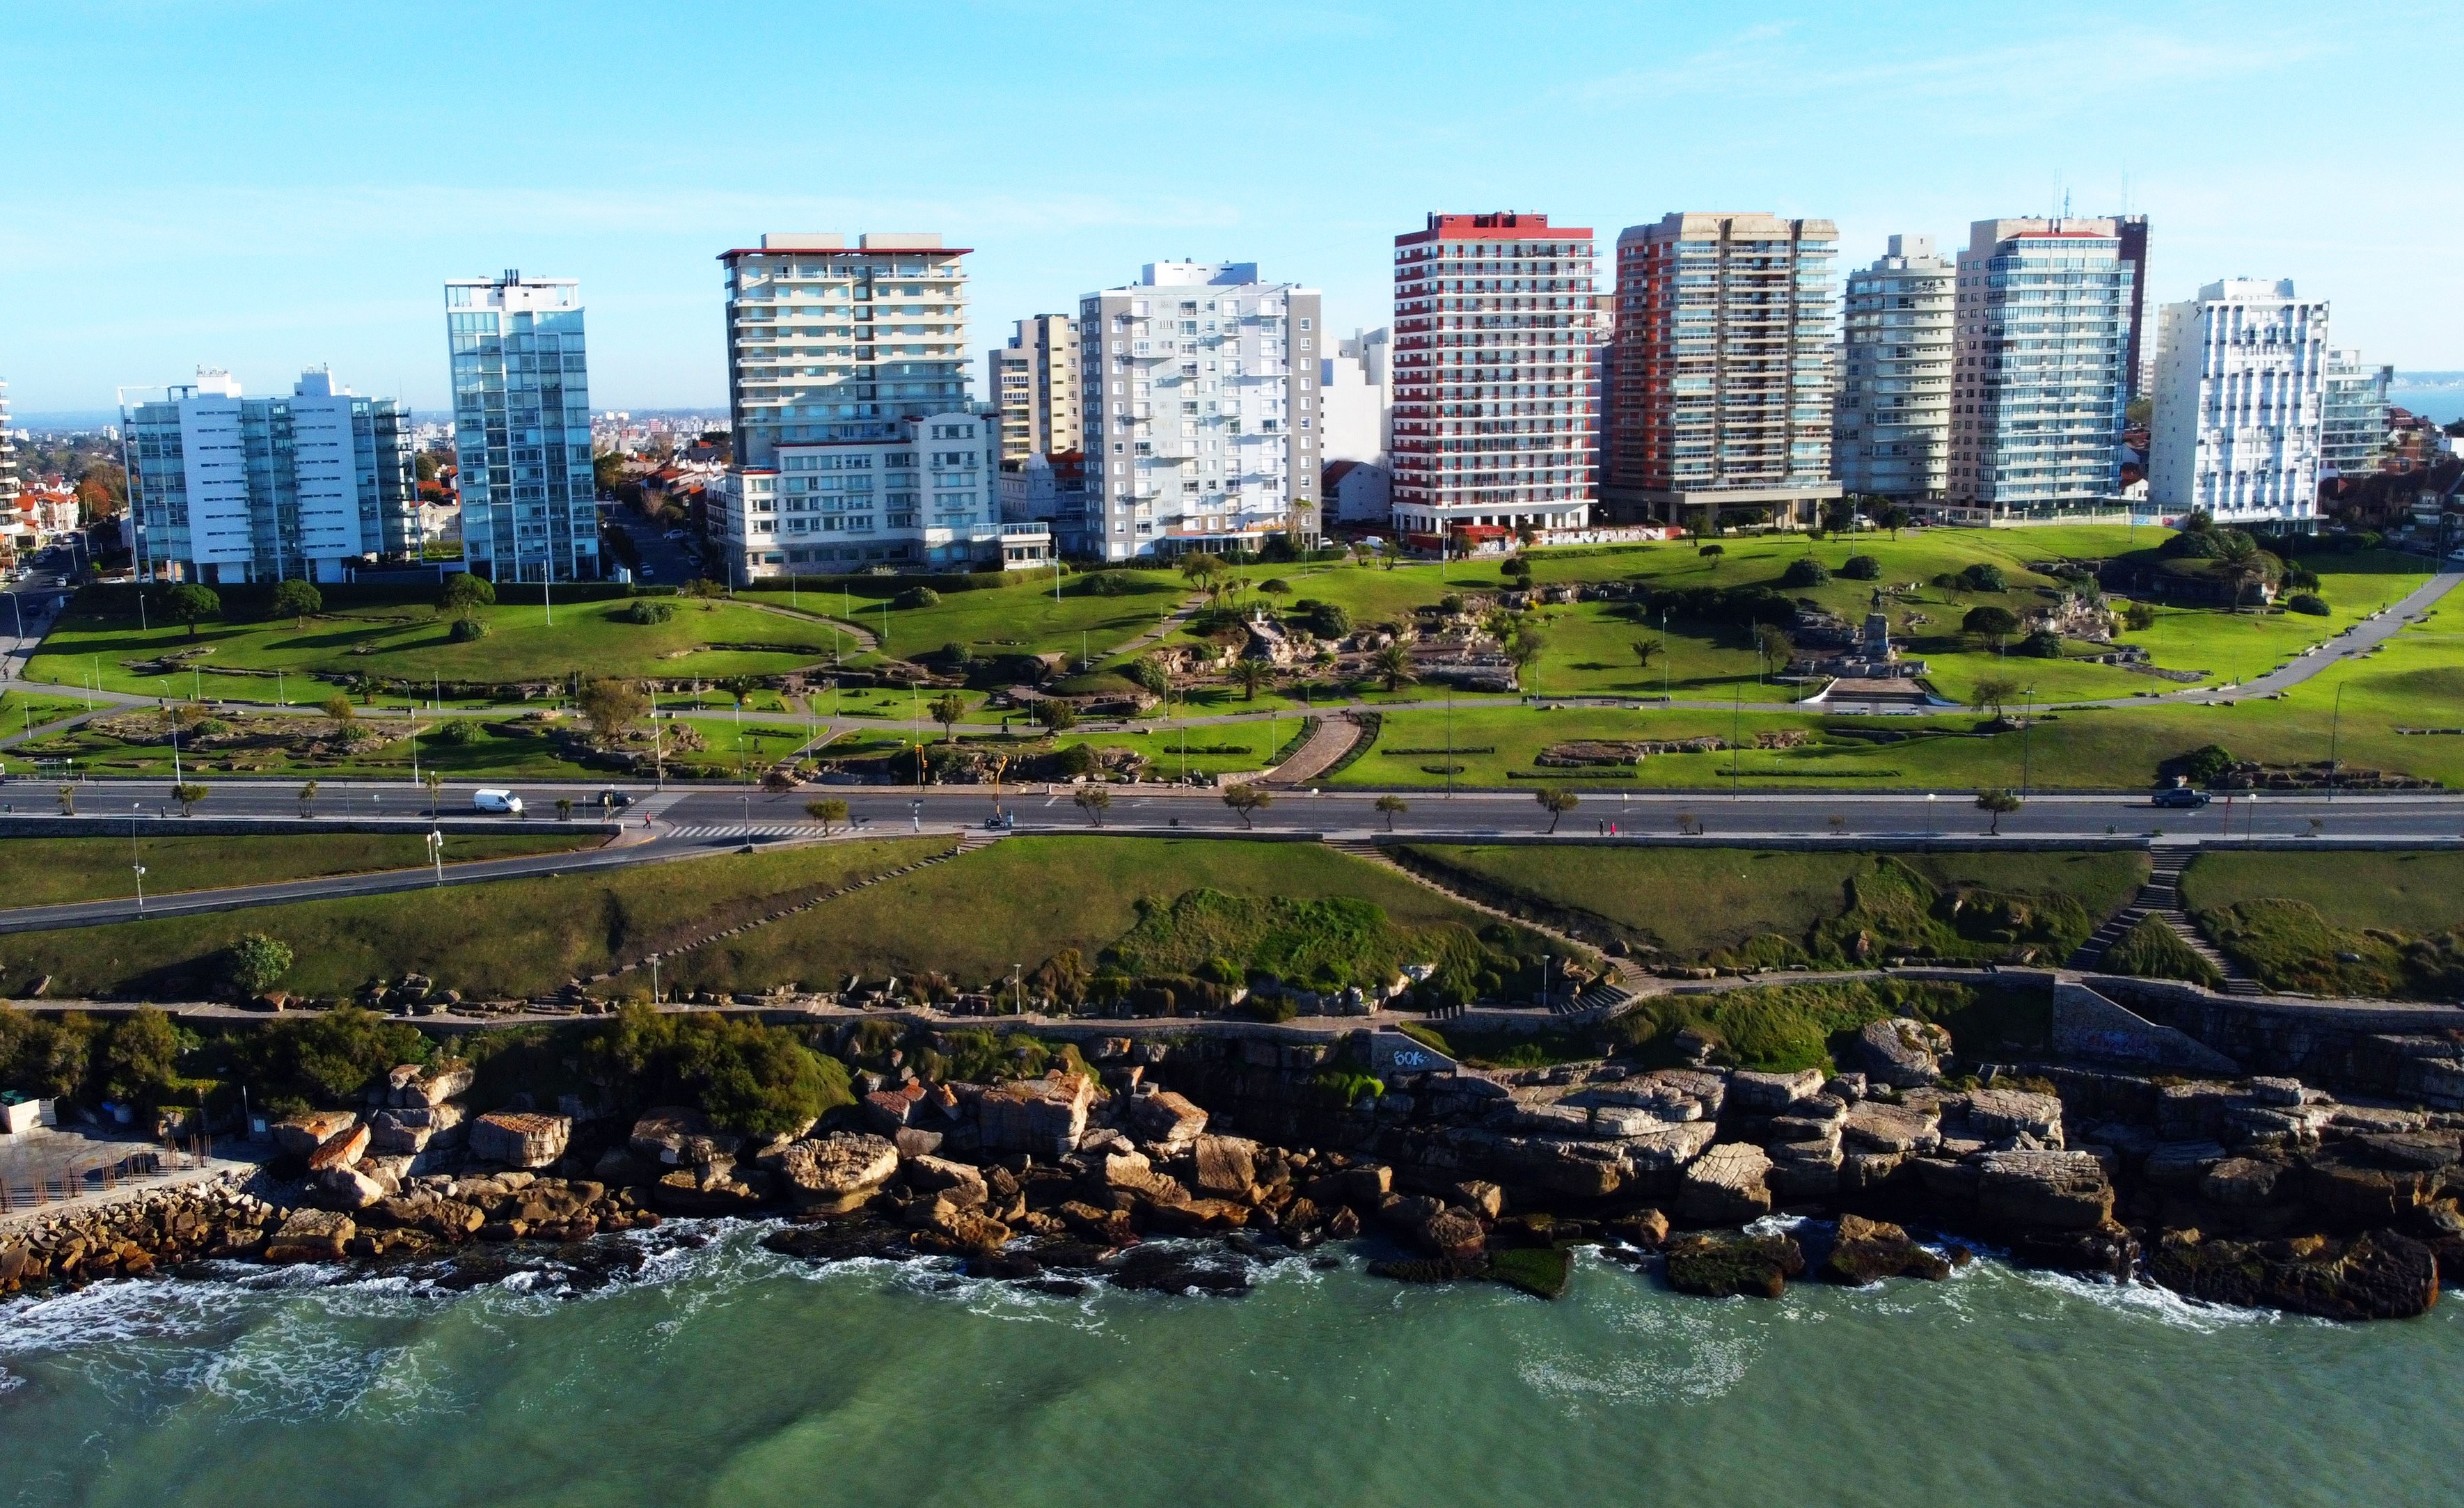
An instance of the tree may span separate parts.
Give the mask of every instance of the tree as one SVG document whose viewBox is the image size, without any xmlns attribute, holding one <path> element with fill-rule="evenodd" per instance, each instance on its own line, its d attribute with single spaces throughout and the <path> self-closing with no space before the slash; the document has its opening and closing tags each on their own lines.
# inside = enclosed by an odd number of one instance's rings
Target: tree
<svg viewBox="0 0 2464 1508">
<path fill-rule="evenodd" d="M 100 1065 L 105 1090 L 114 1100 L 151 1107 L 160 1104 L 177 1082 L 176 1060 L 183 1048 L 180 1032 L 167 1016 L 151 1006 L 141 1006 L 111 1028 L 103 1047 Z"/>
<path fill-rule="evenodd" d="M 2022 688 L 2016 681 L 1999 678 L 1983 678 L 1974 683 L 1967 705 L 1972 710 L 1989 714 L 1996 721 L 2003 720 L 2009 703 L 2020 695 Z"/>
<path fill-rule="evenodd" d="M 1714 572 L 1718 571 L 1725 554 L 1725 547 L 1717 542 L 1707 544 L 1698 544 L 1697 555 L 1707 561 Z"/>
<path fill-rule="evenodd" d="M 1506 654 L 1519 674 L 1525 673 L 1543 656 L 1548 646 L 1548 636 L 1535 627 L 1525 626 L 1517 630 L 1513 638 L 1506 646 Z"/>
<path fill-rule="evenodd" d="M 184 782 L 170 787 L 171 798 L 182 805 L 184 817 L 192 816 L 194 805 L 207 798 L 209 790 L 207 786 L 190 782 Z"/>
<path fill-rule="evenodd" d="M 439 606 L 446 612 L 460 615 L 478 606 L 495 604 L 495 593 L 493 583 L 487 579 L 464 571 L 447 576 L 439 594 Z"/>
<path fill-rule="evenodd" d="M 1034 720 L 1052 733 L 1064 732 L 1074 727 L 1078 721 L 1073 705 L 1057 698 L 1047 697 L 1036 703 L 1033 711 Z"/>
<path fill-rule="evenodd" d="M 1243 688 L 1244 700 L 1254 700 L 1258 688 L 1273 683 L 1274 669 L 1270 663 L 1260 659 L 1245 657 L 1235 662 L 1228 674 L 1231 681 Z"/>
<path fill-rule="evenodd" d="M 2217 557 L 2222 571 L 2232 584 L 2232 610 L 2238 614 L 2243 597 L 2253 582 L 2265 579 L 2265 562 L 2261 560 L 2262 552 L 2249 535 L 2239 530 L 2226 530 L 2218 535 Z"/>
<path fill-rule="evenodd" d="M 1224 804 L 1240 817 L 1245 829 L 1252 826 L 1252 814 L 1271 805 L 1271 794 L 1247 781 L 1225 788 L 1221 795 Z"/>
<path fill-rule="evenodd" d="M 1888 530 L 1895 541 L 1901 529 L 1910 522 L 1910 515 L 1905 509 L 1896 505 L 1886 507 L 1875 515 L 1875 522 Z"/>
<path fill-rule="evenodd" d="M 1181 557 L 1180 572 L 1191 585 L 1212 597 L 1220 595 L 1223 586 L 1223 579 L 1228 569 L 1220 557 L 1192 550 Z"/>
<path fill-rule="evenodd" d="M 945 729 L 945 742 L 955 742 L 955 725 L 965 713 L 966 704 L 963 698 L 956 692 L 945 692 L 927 704 L 927 712 Z"/>
<path fill-rule="evenodd" d="M 759 678 L 747 676 L 735 676 L 717 682 L 718 688 L 730 694 L 739 712 L 753 692 L 762 688 L 763 684 Z"/>
<path fill-rule="evenodd" d="M 292 966 L 294 959 L 293 950 L 281 941 L 263 933 L 253 932 L 243 936 L 228 950 L 225 962 L 225 977 L 243 997 L 262 994 L 279 981 Z"/>
<path fill-rule="evenodd" d="M 602 744 L 612 744 L 634 723 L 649 710 L 649 697 L 636 684 L 611 677 L 585 681 L 576 701 L 577 708 Z"/>
<path fill-rule="evenodd" d="M 220 616 L 222 608 L 219 595 L 210 588 L 195 582 L 181 582 L 172 586 L 165 595 L 165 605 L 174 619 L 187 624 L 190 639 L 196 636 L 198 622 L 202 619 Z"/>
<path fill-rule="evenodd" d="M 287 579 L 277 584 L 273 599 L 273 606 L 277 615 L 294 617 L 296 626 L 304 627 L 306 618 L 320 612 L 322 607 L 322 595 L 313 583 L 300 579 Z"/>
<path fill-rule="evenodd" d="M 844 824 L 848 819 L 848 803 L 840 798 L 807 801 L 803 807 L 807 815 L 822 825 L 824 836 L 829 836 L 835 825 Z"/>
<path fill-rule="evenodd" d="M 304 819 L 313 815 L 313 805 L 319 794 L 320 784 L 313 778 L 304 782 L 297 793 L 300 814 Z"/>
<path fill-rule="evenodd" d="M 1793 658 L 1793 645 L 1787 633 L 1774 623 L 1757 623 L 1754 628 L 1754 639 L 1759 653 L 1770 661 L 1774 669 L 1784 668 Z"/>
<path fill-rule="evenodd" d="M 63 816 L 75 816 L 77 787 L 70 784 L 62 784 L 56 788 L 56 797 Z"/>
<path fill-rule="evenodd" d="M 1408 812 L 1409 804 L 1405 798 L 1397 795 L 1389 794 L 1377 798 L 1374 808 L 1386 817 L 1389 833 L 1394 831 L 1397 818 Z"/>
<path fill-rule="evenodd" d="M 2018 811 L 2024 803 L 2021 798 L 2005 789 L 1988 789 L 1978 791 L 1975 799 L 1976 808 L 1991 815 L 1991 835 L 1998 836 L 1998 826 L 2001 817 Z"/>
<path fill-rule="evenodd" d="M 1660 654 L 1663 646 L 1658 640 L 1637 640 L 1632 642 L 1630 646 L 1639 667 L 1647 669 L 1649 666 Z"/>
<path fill-rule="evenodd" d="M 2156 625 L 2156 613 L 2151 604 L 2139 601 L 2131 601 L 2125 604 L 2123 610 L 2123 622 L 2126 631 L 2136 633 L 2147 632 Z"/>
<path fill-rule="evenodd" d="M 1101 827 L 1101 816 L 1111 805 L 1109 788 L 1099 784 L 1081 785 L 1073 796 L 1073 803 L 1089 815 L 1091 825 Z"/>
<path fill-rule="evenodd" d="M 1962 626 L 1967 633 L 1982 638 L 1997 649 L 2020 625 L 2016 615 L 2005 608 L 1988 604 L 1970 609 L 1963 618 Z"/>
<path fill-rule="evenodd" d="M 1544 810 L 1551 814 L 1551 820 L 1547 832 L 1551 833 L 1556 831 L 1563 815 L 1578 807 L 1579 798 L 1574 792 L 1551 787 L 1535 792 L 1535 799 Z"/>
<path fill-rule="evenodd" d="M 356 719 L 357 710 L 344 694 L 338 693 L 319 704 L 319 710 L 335 724 L 347 726 Z"/>
<path fill-rule="evenodd" d="M 1417 679 L 1408 649 L 1400 644 L 1390 644 L 1378 649 L 1370 659 L 1370 667 L 1381 680 L 1386 690 L 1392 692 Z"/>
<path fill-rule="evenodd" d="M 575 803 L 570 797 L 560 797 L 554 803 L 558 812 L 560 821 L 569 822 L 572 819 Z"/>
</svg>

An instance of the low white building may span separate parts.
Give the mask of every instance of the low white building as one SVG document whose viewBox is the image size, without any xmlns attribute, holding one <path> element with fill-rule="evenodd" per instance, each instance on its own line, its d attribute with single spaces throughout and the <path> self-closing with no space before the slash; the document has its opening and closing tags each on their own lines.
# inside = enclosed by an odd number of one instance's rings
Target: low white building
<svg viewBox="0 0 2464 1508">
<path fill-rule="evenodd" d="M 1367 461 L 1337 460 L 1327 467 L 1322 480 L 1327 521 L 1331 524 L 1349 526 L 1384 526 L 1391 522 L 1393 473 L 1387 467 Z"/>
<path fill-rule="evenodd" d="M 1322 459 L 1329 464 L 1347 460 L 1389 465 L 1392 409 L 1391 329 L 1381 328 L 1341 339 L 1334 354 L 1320 362 L 1324 439 Z"/>
<path fill-rule="evenodd" d="M 999 427 L 990 415 L 959 410 L 899 421 L 894 438 L 778 442 L 771 466 L 731 469 L 717 482 L 719 542 L 738 582 L 787 574 L 843 574 L 883 565 L 909 572 L 992 569 L 1004 557 L 994 483 L 998 469 Z"/>
<path fill-rule="evenodd" d="M 2306 531 L 2316 527 L 2321 461 L 2324 393 L 2330 356 L 2327 301 L 2297 297 L 2292 280 L 2227 279 L 2202 287 L 2196 298 L 2165 305 L 2160 314 L 2148 476 L 2150 503 L 2165 514 L 2205 511 L 2220 522 L 2275 524 Z"/>
</svg>

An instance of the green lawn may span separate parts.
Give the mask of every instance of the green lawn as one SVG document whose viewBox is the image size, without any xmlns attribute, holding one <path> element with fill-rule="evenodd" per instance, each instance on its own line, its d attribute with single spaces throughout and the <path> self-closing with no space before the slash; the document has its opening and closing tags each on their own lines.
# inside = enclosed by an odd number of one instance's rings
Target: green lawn
<svg viewBox="0 0 2464 1508">
<path fill-rule="evenodd" d="M 267 712 L 235 714 L 225 719 L 241 737 L 238 742 L 183 740 L 178 768 L 182 774 L 209 782 L 218 775 L 307 779 L 412 779 L 412 749 L 396 717 L 373 724 L 398 736 L 345 753 L 317 755 L 297 745 L 297 734 L 325 726 L 322 719 Z M 561 756 L 544 725 L 522 718 L 445 717 L 420 720 L 417 765 L 453 779 L 476 776 L 537 779 L 587 779 L 602 774 Z M 22 743 L 9 751 L 16 759 L 73 758 L 77 773 L 99 777 L 170 778 L 175 768 L 168 743 L 127 740 L 89 725 Z M 467 742 L 447 742 L 435 734 L 449 725 L 471 729 Z"/>
<path fill-rule="evenodd" d="M 1115 597 L 1086 591 L 1083 578 L 1066 578 L 1058 601 L 1051 593 L 1049 575 L 996 588 L 942 593 L 935 605 L 901 608 L 888 599 L 829 592 L 800 592 L 795 599 L 805 613 L 827 612 L 863 626 L 895 658 L 913 658 L 958 642 L 985 658 L 998 653 L 1065 653 L 1075 659 L 1083 649 L 1098 658 L 1154 627 L 1190 594 L 1177 574 L 1148 572 L 1113 573 L 1129 589 Z M 788 607 L 790 593 L 765 588 L 741 594 L 744 598 Z"/>
<path fill-rule="evenodd" d="M 2464 991 L 2464 854 L 2383 852 L 2205 853 L 2185 872 L 2183 900 L 2211 942 L 2271 988 L 2339 996 L 2419 998 L 2454 1001 Z"/>
<path fill-rule="evenodd" d="M 294 703 L 316 701 L 333 690 L 305 679 L 312 674 L 365 675 L 418 684 L 430 679 L 496 684 L 562 680 L 570 674 L 704 678 L 784 672 L 826 661 L 832 645 L 829 624 L 816 618 L 764 611 L 743 603 L 675 599 L 676 614 L 666 623 L 640 625 L 624 621 L 626 601 L 575 602 L 547 611 L 535 602 L 475 609 L 491 633 L 471 643 L 451 643 L 449 620 L 425 605 L 342 609 L 311 619 L 303 629 L 289 620 L 201 623 L 193 638 L 181 625 L 158 623 L 141 631 L 135 619 L 77 612 L 65 614 L 28 667 L 28 680 L 73 686 L 89 680 L 99 667 L 103 688 L 142 694 L 273 702 L 278 690 Z M 133 664 L 193 651 L 208 651 L 170 674 L 139 675 Z M 217 669 L 265 672 L 258 675 L 215 674 Z M 280 688 L 271 672 L 288 671 Z"/>
<path fill-rule="evenodd" d="M 2184 873 L 2181 888 L 2184 905 L 2194 912 L 2215 910 L 2258 900 L 2293 900 L 2314 907 L 2331 926 L 2355 929 L 2376 928 L 2415 935 L 2442 933 L 2464 926 L 2464 852 L 2215 852 L 2201 854 Z"/>
<path fill-rule="evenodd" d="M 85 699 L 32 693 L 19 689 L 0 690 L 0 737 L 21 734 L 46 723 L 79 714 L 89 710 Z"/>
<path fill-rule="evenodd" d="M 1851 885 L 1877 874 L 1876 856 L 1853 852 L 1806 853 L 1743 849 L 1571 848 L 1520 845 L 1418 845 L 1406 849 L 1419 862 L 1471 881 L 1490 897 L 1540 917 L 1569 921 L 1584 935 L 1597 935 L 1603 924 L 1631 944 L 1684 962 L 1737 956 L 1763 939 L 1780 939 L 1818 962 L 1854 961 L 1853 927 L 1824 944 L 1817 929 L 1849 914 L 1858 898 Z M 1946 926 L 1922 945 L 1928 951 L 1992 952 L 1999 945 L 2034 939 L 2049 953 L 2064 953 L 2136 892 L 2149 869 L 2144 853 L 2125 851 L 2086 853 L 1957 853 L 1892 857 L 1942 896 L 1971 892 L 2026 899 L 2039 915 L 2059 908 L 2067 923 L 2037 938 L 2026 927 L 1955 926 L 1991 908 L 1936 904 L 1931 915 Z M 1879 907 L 1877 919 L 1863 925 L 1878 951 L 1894 928 L 1907 933 L 1913 920 Z M 1901 941 L 1903 950 L 1921 943 L 1913 932 Z"/>
<path fill-rule="evenodd" d="M 145 893 L 152 895 L 428 865 L 430 858 L 426 838 L 361 833 L 225 837 L 157 837 L 151 821 L 134 841 L 121 839 L 0 839 L 0 856 L 11 878 L 4 904 L 12 907 L 50 905 L 131 894 L 133 863 L 145 865 Z M 599 836 L 447 836 L 444 856 L 449 864 L 593 847 L 604 841 Z"/>
<path fill-rule="evenodd" d="M 0 938 L 0 994 L 50 973 L 55 995 L 115 994 L 155 998 L 208 998 L 214 992 L 223 950 L 250 931 L 275 935 L 292 946 L 297 961 L 281 988 L 309 995 L 346 995 L 366 979 L 420 972 L 446 987 L 479 995 L 524 995 L 554 991 L 575 974 L 596 972 L 806 898 L 854 877 L 874 874 L 949 847 L 945 839 L 850 841 L 374 896 L 307 902 Z"/>
</svg>

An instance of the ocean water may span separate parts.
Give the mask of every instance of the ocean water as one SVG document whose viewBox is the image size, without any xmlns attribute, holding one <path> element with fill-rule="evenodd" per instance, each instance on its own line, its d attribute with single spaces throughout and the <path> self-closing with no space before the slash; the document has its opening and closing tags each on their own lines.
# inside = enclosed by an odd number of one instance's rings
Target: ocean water
<svg viewBox="0 0 2464 1508">
<path fill-rule="evenodd" d="M 1486 1284 L 1410 1288 L 1366 1276 L 1356 1251 L 1327 1271 L 1296 1258 L 1262 1267 L 1246 1299 L 1215 1300 L 1107 1290 L 1064 1300 L 958 1279 L 937 1266 L 860 1262 L 823 1267 L 764 1254 L 742 1227 L 685 1250 L 674 1228 L 637 1236 L 656 1253 L 634 1280 L 579 1295 L 543 1279 L 451 1294 L 316 1269 L 259 1274 L 246 1282 L 129 1281 L 0 1307 L 0 1501 L 34 1504 L 634 1504 L 1164 1505 L 1780 1503 L 2432 1503 L 2464 1493 L 2464 1317 L 2446 1305 L 2418 1321 L 2354 1326 L 2193 1306 L 2154 1290 L 2106 1288 L 1978 1261 L 1947 1281 L 1845 1291 L 1808 1283 L 1779 1301 L 1694 1300 L 1588 1252 L 1566 1299 L 1551 1304 Z"/>
</svg>

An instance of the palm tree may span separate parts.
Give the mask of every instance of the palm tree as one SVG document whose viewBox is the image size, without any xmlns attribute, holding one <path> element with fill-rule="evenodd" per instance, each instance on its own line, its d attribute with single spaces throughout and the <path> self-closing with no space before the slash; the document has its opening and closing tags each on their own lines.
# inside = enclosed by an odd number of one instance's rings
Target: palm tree
<svg viewBox="0 0 2464 1508">
<path fill-rule="evenodd" d="M 1535 799 L 1551 817 L 1547 832 L 1554 834 L 1564 814 L 1575 808 L 1579 803 L 1579 797 L 1573 792 L 1560 789 L 1544 789 L 1535 793 Z"/>
<path fill-rule="evenodd" d="M 2248 534 L 2238 530 L 2227 530 L 2218 534 L 2218 558 L 2224 574 L 2232 585 L 2231 610 L 2238 614 L 2243 595 L 2253 581 L 2262 578 L 2262 570 L 2258 558 L 2261 551 Z"/>
<path fill-rule="evenodd" d="M 1397 690 L 1401 685 L 1417 680 L 1408 650 L 1398 642 L 1382 646 L 1371 658 L 1370 667 L 1380 678 L 1389 693 Z"/>
<path fill-rule="evenodd" d="M 1385 816 L 1390 833 L 1394 831 L 1396 819 L 1409 810 L 1409 803 L 1400 796 L 1390 794 L 1378 798 L 1375 804 L 1375 809 Z"/>
<path fill-rule="evenodd" d="M 1267 661 L 1244 657 L 1234 664 L 1229 672 L 1229 680 L 1244 688 L 1244 700 L 1253 700 L 1260 686 L 1271 684 L 1274 678 L 1274 669 Z"/>
<path fill-rule="evenodd" d="M 1639 667 L 1645 669 L 1661 651 L 1663 646 L 1660 642 L 1653 640 L 1638 640 L 1631 643 L 1631 648 L 1638 662 Z"/>
</svg>

